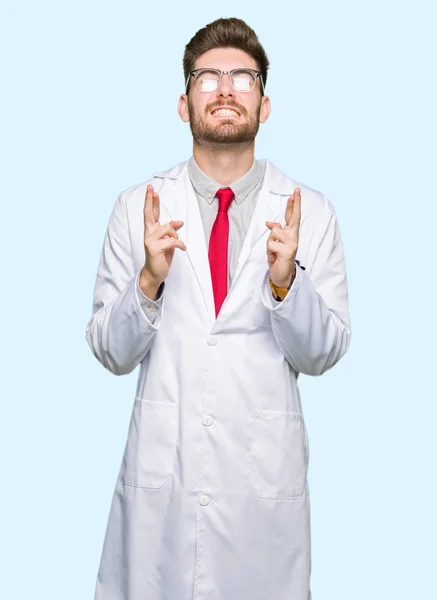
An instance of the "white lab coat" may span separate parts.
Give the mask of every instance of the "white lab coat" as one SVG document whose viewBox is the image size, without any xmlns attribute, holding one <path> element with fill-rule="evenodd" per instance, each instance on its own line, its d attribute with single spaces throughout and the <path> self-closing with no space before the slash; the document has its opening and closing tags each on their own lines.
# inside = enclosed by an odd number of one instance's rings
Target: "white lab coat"
<svg viewBox="0 0 437 600">
<path fill-rule="evenodd" d="M 307 482 L 308 440 L 297 383 L 298 372 L 318 376 L 334 365 L 347 350 L 350 337 L 347 288 L 342 245 L 333 207 L 323 195 L 299 183 L 302 193 L 302 215 L 297 258 L 306 270 L 299 268 L 291 289 L 283 303 L 276 303 L 269 288 L 266 250 L 267 220 L 283 222 L 288 197 L 297 185 L 267 160 L 265 179 L 239 258 L 233 282 L 216 321 L 207 250 L 198 204 L 184 163 L 120 194 L 111 216 L 98 269 L 94 296 L 93 315 L 87 327 L 87 341 L 98 360 L 114 374 L 123 375 L 141 365 L 126 446 L 112 502 L 97 581 L 95 600 L 310 600 L 310 508 Z M 173 219 L 185 221 L 179 233 L 187 248 L 186 252 L 177 249 L 165 285 L 162 309 L 151 325 L 140 305 L 135 285 L 145 260 L 143 240 L 143 207 L 147 182 L 152 184 L 161 197 L 161 224 Z"/>
</svg>

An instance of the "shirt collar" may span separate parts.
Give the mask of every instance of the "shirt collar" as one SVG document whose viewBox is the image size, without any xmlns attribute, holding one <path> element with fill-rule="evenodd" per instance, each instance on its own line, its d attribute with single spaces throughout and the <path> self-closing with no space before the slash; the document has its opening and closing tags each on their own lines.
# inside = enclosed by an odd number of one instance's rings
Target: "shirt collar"
<svg viewBox="0 0 437 600">
<path fill-rule="evenodd" d="M 235 195 L 235 202 L 238 206 L 258 184 L 264 175 L 265 169 L 265 161 L 260 161 L 254 160 L 251 168 L 244 176 L 233 182 L 230 186 Z M 218 189 L 225 187 L 216 182 L 204 173 L 197 164 L 193 155 L 188 162 L 187 167 L 189 176 L 193 186 L 200 195 L 206 199 L 209 204 L 212 203 Z"/>
</svg>

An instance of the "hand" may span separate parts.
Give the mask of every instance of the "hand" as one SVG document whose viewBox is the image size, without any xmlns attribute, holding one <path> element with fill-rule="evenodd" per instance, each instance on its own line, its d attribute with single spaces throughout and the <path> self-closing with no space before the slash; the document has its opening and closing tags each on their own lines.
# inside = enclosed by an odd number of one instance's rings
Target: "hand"
<svg viewBox="0 0 437 600">
<path fill-rule="evenodd" d="M 288 200 L 285 215 L 285 225 L 283 229 L 279 223 L 267 221 L 266 225 L 271 232 L 267 241 L 267 253 L 270 272 L 270 279 L 276 287 L 287 288 L 290 284 L 295 273 L 296 266 L 295 259 L 298 247 L 300 222 L 301 216 L 301 194 L 299 188 L 295 188 L 293 193 Z"/>
<path fill-rule="evenodd" d="M 179 238 L 177 232 L 184 224 L 182 221 L 171 221 L 167 224 L 161 225 L 159 221 L 160 213 L 160 206 L 159 195 L 154 190 L 152 185 L 148 185 L 146 191 L 144 207 L 144 243 L 146 258 L 145 264 L 141 272 L 140 279 L 140 286 L 144 293 L 149 297 L 156 296 L 158 288 L 168 275 L 176 247 L 186 251 L 186 246 Z"/>
</svg>

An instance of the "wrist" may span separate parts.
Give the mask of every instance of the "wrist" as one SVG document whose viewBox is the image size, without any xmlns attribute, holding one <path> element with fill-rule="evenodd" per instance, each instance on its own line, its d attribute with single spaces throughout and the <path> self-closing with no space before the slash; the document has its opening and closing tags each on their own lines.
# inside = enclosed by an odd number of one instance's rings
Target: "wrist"
<svg viewBox="0 0 437 600">
<path fill-rule="evenodd" d="M 294 280 L 296 273 L 296 265 L 294 265 L 294 268 L 292 273 L 290 277 L 289 275 L 286 280 L 273 280 L 271 276 L 270 277 L 270 281 L 272 285 L 276 288 L 280 290 L 289 291 L 290 288 Z"/>
<path fill-rule="evenodd" d="M 276 285 L 269 276 L 269 283 L 272 293 L 272 294 L 276 301 L 280 302 L 284 300 L 288 293 L 294 281 L 296 274 L 296 267 L 295 267 L 292 274 L 291 281 L 289 277 L 286 282 L 281 285 Z"/>
<path fill-rule="evenodd" d="M 139 284 L 140 288 L 144 295 L 148 298 L 152 300 L 156 300 L 158 295 L 159 289 L 163 281 L 158 281 L 152 277 L 144 266 L 140 273 Z"/>
</svg>

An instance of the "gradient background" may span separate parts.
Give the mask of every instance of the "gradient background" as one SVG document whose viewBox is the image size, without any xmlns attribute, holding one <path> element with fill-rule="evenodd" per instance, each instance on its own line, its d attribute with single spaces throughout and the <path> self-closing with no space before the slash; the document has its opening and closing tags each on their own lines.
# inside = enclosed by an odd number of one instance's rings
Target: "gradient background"
<svg viewBox="0 0 437 600">
<path fill-rule="evenodd" d="M 83 338 L 90 313 L 94 280 L 105 229 L 118 192 L 191 156 L 191 134 L 176 114 L 177 99 L 183 90 L 182 57 L 185 44 L 198 29 L 218 17 L 238 16 L 254 27 L 272 62 L 267 87 L 274 111 L 257 138 L 256 157 L 267 157 L 294 178 L 324 192 L 335 205 L 346 250 L 353 335 L 350 351 L 340 364 L 321 378 L 301 377 L 301 388 L 310 442 L 313 568 L 313 600 L 407 600 L 437 597 L 436 386 L 435 251 L 436 189 L 436 15 L 433 1 L 281 2 L 166 3 L 89 1 L 3 1 L 0 10 L 1 112 L 1 331 L 0 508 L 0 596 L 6 599 L 83 600 L 92 598 L 111 498 L 124 447 L 137 373 L 117 378 L 99 366 Z"/>
</svg>

